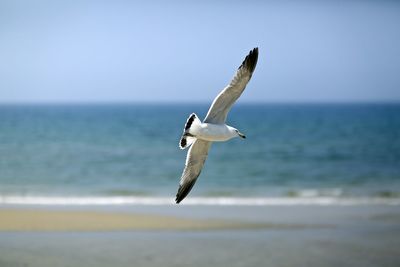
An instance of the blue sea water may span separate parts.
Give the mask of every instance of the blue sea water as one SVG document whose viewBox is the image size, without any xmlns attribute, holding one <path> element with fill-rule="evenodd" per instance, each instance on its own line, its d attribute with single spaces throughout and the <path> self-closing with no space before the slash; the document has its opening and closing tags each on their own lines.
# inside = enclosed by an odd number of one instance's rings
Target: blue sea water
<svg viewBox="0 0 400 267">
<path fill-rule="evenodd" d="M 201 176 L 189 197 L 213 198 L 218 197 L 257 197 L 261 198 L 280 197 L 372 197 L 400 198 L 400 104 L 239 104 L 233 108 L 227 122 L 247 135 L 247 139 L 234 139 L 224 143 L 213 143 Z M 174 199 L 187 152 L 178 149 L 178 142 L 188 115 L 194 111 L 203 119 L 209 105 L 201 104 L 101 104 L 75 105 L 0 105 L 0 198 L 13 196 L 72 197 L 162 197 Z"/>
</svg>

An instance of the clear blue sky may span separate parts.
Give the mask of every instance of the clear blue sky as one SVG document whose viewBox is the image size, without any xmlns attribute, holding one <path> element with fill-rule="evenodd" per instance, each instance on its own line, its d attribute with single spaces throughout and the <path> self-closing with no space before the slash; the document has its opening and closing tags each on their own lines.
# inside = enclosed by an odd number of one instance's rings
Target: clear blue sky
<svg viewBox="0 0 400 267">
<path fill-rule="evenodd" d="M 381 101 L 400 101 L 400 3 L 395 1 L 178 1 L 139 2 L 129 1 L 36 1 L 2 0 L 0 4 L 0 102 L 81 102 L 194 101 L 209 102 L 227 84 L 249 50 L 257 45 L 260 50 L 259 63 L 250 85 L 240 102 L 294 102 Z"/>
</svg>

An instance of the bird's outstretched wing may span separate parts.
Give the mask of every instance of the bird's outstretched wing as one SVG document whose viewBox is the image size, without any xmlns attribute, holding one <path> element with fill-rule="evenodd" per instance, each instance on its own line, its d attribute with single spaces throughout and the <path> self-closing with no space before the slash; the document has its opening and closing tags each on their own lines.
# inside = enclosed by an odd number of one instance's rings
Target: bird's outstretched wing
<svg viewBox="0 0 400 267">
<path fill-rule="evenodd" d="M 252 75 L 255 69 L 257 63 L 258 55 L 258 48 L 254 48 L 246 57 L 242 64 L 238 69 L 234 77 L 228 86 L 226 86 L 214 100 L 208 112 L 204 122 L 209 123 L 221 124 L 225 123 L 227 115 L 229 111 L 234 103 L 240 96 L 244 90 Z"/>
<path fill-rule="evenodd" d="M 185 166 L 183 173 L 181 177 L 180 184 L 176 197 L 176 203 L 181 202 L 188 194 L 192 188 L 201 172 L 203 166 L 208 154 L 208 151 L 211 145 L 211 142 L 201 140 L 197 139 L 191 146 L 188 151 Z"/>
</svg>

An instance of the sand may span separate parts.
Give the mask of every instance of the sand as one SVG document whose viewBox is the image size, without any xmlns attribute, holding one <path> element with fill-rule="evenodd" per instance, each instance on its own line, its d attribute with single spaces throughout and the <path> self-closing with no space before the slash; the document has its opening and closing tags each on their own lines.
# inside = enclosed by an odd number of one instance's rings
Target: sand
<svg viewBox="0 0 400 267">
<path fill-rule="evenodd" d="M 152 215 L 148 215 L 117 212 L 99 211 L 85 211 L 39 210 L 0 209 L 0 231 L 116 231 L 139 230 L 202 230 L 225 229 L 236 229 L 274 227 L 285 227 L 279 225 L 260 223 L 236 222 L 230 222 L 226 220 L 205 220 L 181 218 L 169 216 Z"/>
<path fill-rule="evenodd" d="M 197 267 L 204 266 L 257 267 L 261 266 L 332 267 L 342 266 L 361 267 L 400 267 L 400 206 L 343 206 L 241 207 L 195 206 L 176 206 L 69 207 L 0 207 L 0 266 L 13 267 L 70 267 L 74 266 L 91 267 L 126 267 L 130 266 L 157 267 L 187 266 Z"/>
</svg>

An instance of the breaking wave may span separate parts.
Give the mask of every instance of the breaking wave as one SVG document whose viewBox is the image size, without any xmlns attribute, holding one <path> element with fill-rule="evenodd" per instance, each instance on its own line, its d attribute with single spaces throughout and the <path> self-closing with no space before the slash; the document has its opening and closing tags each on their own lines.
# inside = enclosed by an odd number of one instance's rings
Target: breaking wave
<svg viewBox="0 0 400 267">
<path fill-rule="evenodd" d="M 191 197 L 184 200 L 183 205 L 193 205 L 238 206 L 285 206 L 308 205 L 331 206 L 345 206 L 368 205 L 400 205 L 400 198 L 370 197 L 303 197 L 257 197 L 253 198 L 249 197 Z M 132 196 L 117 196 L 107 197 L 101 196 L 97 197 L 93 196 L 88 197 L 56 196 L 0 196 L 0 205 L 46 205 L 50 206 L 57 205 L 73 206 L 110 205 L 175 205 L 174 199 L 170 197 L 154 197 Z"/>
</svg>

